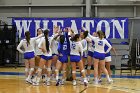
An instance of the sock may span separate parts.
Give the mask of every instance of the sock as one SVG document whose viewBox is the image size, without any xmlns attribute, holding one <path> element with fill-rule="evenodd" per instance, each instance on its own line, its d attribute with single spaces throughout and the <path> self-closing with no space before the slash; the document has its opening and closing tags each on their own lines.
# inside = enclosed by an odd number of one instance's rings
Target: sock
<svg viewBox="0 0 140 93">
<path fill-rule="evenodd" d="M 94 78 L 97 83 L 98 79 L 98 78 L 96 77 Z"/>
<path fill-rule="evenodd" d="M 39 83 L 40 81 L 40 77 L 37 77 L 36 82 Z"/>
<path fill-rule="evenodd" d="M 110 81 L 110 79 L 109 75 L 106 75 L 107 80 Z"/>
<path fill-rule="evenodd" d="M 50 77 L 49 78 L 48 76 L 47 81 L 50 81 Z"/>
<path fill-rule="evenodd" d="M 56 82 L 59 78 L 59 77 L 57 74 L 56 78 Z"/>
<path fill-rule="evenodd" d="M 84 78 L 84 82 L 87 82 L 87 78 Z"/>
</svg>

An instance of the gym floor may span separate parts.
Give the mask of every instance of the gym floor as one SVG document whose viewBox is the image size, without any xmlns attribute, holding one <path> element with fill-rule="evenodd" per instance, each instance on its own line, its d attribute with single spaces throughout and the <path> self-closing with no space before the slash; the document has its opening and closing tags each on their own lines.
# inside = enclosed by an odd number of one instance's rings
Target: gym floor
<svg viewBox="0 0 140 93">
<path fill-rule="evenodd" d="M 93 85 L 93 76 L 92 74 L 90 82 L 88 86 L 89 87 L 83 87 L 85 86 L 81 85 L 79 80 L 76 81 L 78 81 L 78 85 L 73 87 L 72 82 L 68 81 L 66 83 L 64 86 L 55 86 L 55 81 L 52 80 L 51 85 L 52 86 L 49 86 L 43 85 L 43 83 L 39 86 L 33 86 L 29 84 L 26 84 L 24 80 L 25 80 L 24 73 L 24 68 L 22 67 L 18 68 L 0 68 L 0 93 L 140 93 L 140 76 L 131 76 L 128 74 L 123 74 L 121 77 L 118 69 L 115 74 L 114 76 L 113 74 L 113 78 L 114 82 L 113 84 L 109 84 L 107 83 L 105 78 L 103 78 L 103 82 L 99 85 Z M 77 72 L 77 79 L 79 79 L 79 75 Z"/>
</svg>

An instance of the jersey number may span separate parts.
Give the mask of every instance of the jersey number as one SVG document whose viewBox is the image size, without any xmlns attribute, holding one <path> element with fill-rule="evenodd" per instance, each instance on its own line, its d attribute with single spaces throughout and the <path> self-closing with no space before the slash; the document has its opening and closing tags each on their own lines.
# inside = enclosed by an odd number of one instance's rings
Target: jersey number
<svg viewBox="0 0 140 93">
<path fill-rule="evenodd" d="M 98 41 L 98 45 L 103 46 L 103 41 Z"/>
<path fill-rule="evenodd" d="M 67 45 L 63 45 L 63 50 L 67 50 Z"/>
<path fill-rule="evenodd" d="M 74 44 L 72 44 L 72 49 L 75 49 L 76 45 Z"/>
</svg>

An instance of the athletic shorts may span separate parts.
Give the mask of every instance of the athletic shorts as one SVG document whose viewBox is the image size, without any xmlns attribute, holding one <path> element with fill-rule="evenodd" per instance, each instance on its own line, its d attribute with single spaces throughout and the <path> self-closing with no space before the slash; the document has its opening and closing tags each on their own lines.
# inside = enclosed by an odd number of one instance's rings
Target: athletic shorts
<svg viewBox="0 0 140 93">
<path fill-rule="evenodd" d="M 94 58 L 101 60 L 104 60 L 105 58 L 105 54 L 103 53 L 101 53 L 94 51 L 93 55 L 93 59 Z"/>
<path fill-rule="evenodd" d="M 41 57 L 43 55 L 35 55 Z"/>
<path fill-rule="evenodd" d="M 93 53 L 95 52 L 88 51 L 88 56 L 93 57 Z"/>
<path fill-rule="evenodd" d="M 112 61 L 111 56 L 107 56 L 109 57 L 105 57 L 105 62 L 111 62 Z"/>
<path fill-rule="evenodd" d="M 56 56 L 54 55 L 58 56 L 58 54 L 52 54 L 52 56 Z"/>
<path fill-rule="evenodd" d="M 42 58 L 46 60 L 51 60 L 52 58 L 52 56 L 47 56 L 41 55 L 41 59 Z"/>
<path fill-rule="evenodd" d="M 68 63 L 68 56 L 66 55 L 62 55 L 64 56 L 60 56 L 59 55 L 58 60 L 63 63 Z"/>
<path fill-rule="evenodd" d="M 24 59 L 30 59 L 35 57 L 35 56 L 34 52 L 27 52 L 25 53 L 24 54 Z"/>
<path fill-rule="evenodd" d="M 83 52 L 83 56 L 81 57 L 86 58 L 87 58 L 87 52 Z"/>
<path fill-rule="evenodd" d="M 109 51 L 106 55 L 105 53 L 105 57 L 111 56 L 110 52 Z"/>
<path fill-rule="evenodd" d="M 81 58 L 80 56 L 74 55 L 70 55 L 70 62 L 80 62 Z"/>
</svg>

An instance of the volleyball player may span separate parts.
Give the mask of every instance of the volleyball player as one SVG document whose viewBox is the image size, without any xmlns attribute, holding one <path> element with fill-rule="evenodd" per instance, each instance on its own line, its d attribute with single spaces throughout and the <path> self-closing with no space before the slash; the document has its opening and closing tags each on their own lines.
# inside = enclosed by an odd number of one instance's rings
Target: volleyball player
<svg viewBox="0 0 140 93">
<path fill-rule="evenodd" d="M 72 71 L 73 83 L 74 87 L 77 83 L 76 82 L 76 65 L 78 65 L 82 75 L 84 79 L 84 85 L 87 86 L 87 80 L 86 76 L 85 71 L 82 60 L 81 60 L 83 53 L 83 49 L 82 45 L 80 41 L 80 35 L 78 34 L 76 34 L 71 38 L 70 43 L 70 51 L 71 49 L 70 54 L 70 59 L 72 67 Z"/>
<path fill-rule="evenodd" d="M 110 51 L 112 47 L 104 37 L 104 33 L 102 31 L 98 31 L 97 34 L 98 37 L 94 37 L 89 34 L 88 35 L 95 43 L 95 49 L 93 54 L 94 68 L 94 81 L 95 79 L 94 84 L 98 84 L 98 69 L 99 61 L 101 65 L 100 65 L 102 70 L 106 75 L 106 77 L 109 83 L 111 82 L 108 72 L 105 67 L 105 54 L 109 52 Z M 108 47 L 108 49 L 105 53 L 104 48 L 106 44 Z"/>
<path fill-rule="evenodd" d="M 82 30 L 80 31 L 80 35 L 81 41 L 80 39 L 83 49 L 83 54 L 82 59 L 83 65 L 85 68 L 85 64 L 87 60 L 87 40 L 85 38 L 87 37 L 88 33 L 88 32 Z M 81 84 L 83 84 L 83 78 L 81 76 L 81 80 L 80 78 L 81 81 Z"/>
<path fill-rule="evenodd" d="M 51 46 L 52 52 L 52 80 L 55 76 L 55 71 L 56 65 L 58 58 L 58 50 L 57 52 L 58 45 L 57 36 L 56 38 L 52 40 L 52 48 Z M 59 27 L 58 26 L 54 26 L 53 33 L 53 35 L 57 34 L 59 30 Z"/>
<path fill-rule="evenodd" d="M 105 65 L 111 80 L 113 82 L 112 78 L 111 77 L 111 73 L 110 64 L 112 60 L 110 50 L 109 52 L 105 54 Z M 99 72 L 99 81 L 101 81 L 101 72 L 103 71 L 99 70 L 98 74 Z M 110 40 L 106 38 L 105 33 L 104 34 L 104 35 L 109 44 L 112 46 L 112 44 Z M 114 47 L 111 48 L 111 50 L 115 53 L 113 54 L 117 55 L 116 51 Z M 106 50 L 104 51 L 107 51 L 108 47 L 106 44 L 104 49 Z"/>
<path fill-rule="evenodd" d="M 93 62 L 93 53 L 94 53 L 94 48 L 96 47 L 94 46 L 94 41 L 87 37 L 86 39 L 88 43 L 88 56 L 87 56 L 87 62 L 88 64 L 87 64 L 88 66 L 87 66 L 87 80 L 89 81 L 90 80 L 91 68 Z M 96 37 L 96 32 L 93 32 L 93 36 Z M 88 39 L 88 40 L 87 39 Z"/>
<path fill-rule="evenodd" d="M 43 53 L 38 47 L 38 45 L 42 38 L 40 38 L 36 40 L 35 43 L 35 56 L 36 54 L 35 58 L 35 62 L 36 60 L 35 64 L 38 68 L 38 65 L 40 61 L 40 57 Z M 37 31 L 37 36 L 42 34 L 43 32 L 44 31 L 40 28 L 38 28 Z"/>
<path fill-rule="evenodd" d="M 68 62 L 68 56 L 70 51 L 69 50 L 69 46 L 70 48 L 69 44 L 68 29 L 69 28 L 65 28 L 63 34 L 61 35 L 60 36 L 58 47 L 58 51 L 59 55 L 58 60 L 56 66 L 56 71 L 55 69 L 56 75 L 56 86 L 60 85 L 61 83 L 63 86 L 66 79 L 66 70 Z M 61 67 L 62 65 L 62 72 L 63 76 L 61 81 L 60 83 L 59 75 L 59 71 Z"/>
<path fill-rule="evenodd" d="M 51 44 L 53 39 L 55 36 L 51 37 L 47 36 L 49 35 L 49 30 L 45 30 L 44 33 L 44 37 L 39 44 L 38 47 L 42 50 L 43 54 L 42 56 L 41 54 L 41 58 L 39 63 L 39 67 L 37 71 L 36 81 L 32 84 L 35 85 L 39 85 L 40 79 L 42 74 L 42 70 L 44 66 L 44 64 L 45 66 L 47 62 L 47 69 L 46 67 L 47 71 L 47 76 L 46 85 L 49 86 L 50 84 L 50 78 L 51 70 L 52 56 Z"/>
<path fill-rule="evenodd" d="M 31 38 L 30 37 L 30 33 L 31 32 L 27 31 L 25 33 L 25 39 L 22 39 L 17 47 L 17 49 L 20 53 L 24 54 L 25 64 L 25 69 L 26 81 L 30 83 L 32 83 L 31 78 L 34 71 L 35 63 L 35 61 L 34 56 L 35 58 L 34 51 L 34 46 L 35 40 L 36 40 L 41 37 L 42 37 L 42 34 L 37 37 Z M 19 48 L 23 47 L 25 51 L 24 51 Z"/>
</svg>

